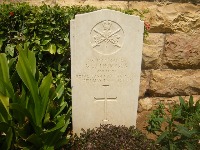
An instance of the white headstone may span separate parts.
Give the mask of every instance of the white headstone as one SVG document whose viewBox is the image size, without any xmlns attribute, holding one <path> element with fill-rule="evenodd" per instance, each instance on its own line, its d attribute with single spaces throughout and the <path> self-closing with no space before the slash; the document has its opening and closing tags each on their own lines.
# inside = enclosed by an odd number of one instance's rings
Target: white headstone
<svg viewBox="0 0 200 150">
<path fill-rule="evenodd" d="M 74 133 L 81 133 L 81 128 L 85 129 L 97 127 L 103 124 L 123 125 L 127 126 L 136 125 L 139 89 L 142 54 L 143 34 L 144 26 L 143 22 L 136 16 L 128 15 L 112 10 L 103 9 L 101 10 L 85 14 L 76 15 L 74 20 L 71 21 L 71 62 L 72 96 L 72 113 L 73 129 Z"/>
</svg>

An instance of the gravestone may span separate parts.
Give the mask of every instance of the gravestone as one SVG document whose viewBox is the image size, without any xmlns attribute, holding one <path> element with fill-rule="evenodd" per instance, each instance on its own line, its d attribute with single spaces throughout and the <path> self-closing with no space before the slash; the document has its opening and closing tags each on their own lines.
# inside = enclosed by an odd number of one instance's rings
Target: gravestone
<svg viewBox="0 0 200 150">
<path fill-rule="evenodd" d="M 112 10 L 103 9 L 97 11 L 85 14 L 80 14 L 76 15 L 74 20 L 71 20 L 70 30 L 71 48 L 71 69 L 72 101 L 72 113 L 73 129 L 74 133 L 81 133 L 81 128 L 85 129 L 98 127 L 102 124 L 124 125 L 127 126 L 136 125 L 139 89 L 141 68 L 142 52 L 143 34 L 144 26 L 143 21 L 140 20 L 139 17 L 125 14 Z"/>
</svg>

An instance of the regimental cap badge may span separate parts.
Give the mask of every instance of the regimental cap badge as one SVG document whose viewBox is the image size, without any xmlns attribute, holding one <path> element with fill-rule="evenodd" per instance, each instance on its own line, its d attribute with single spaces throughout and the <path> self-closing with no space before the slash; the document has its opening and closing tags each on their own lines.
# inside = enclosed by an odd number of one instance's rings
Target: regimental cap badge
<svg viewBox="0 0 200 150">
<path fill-rule="evenodd" d="M 111 21 L 105 21 L 102 23 L 103 25 L 104 30 L 110 30 L 112 24 Z"/>
</svg>

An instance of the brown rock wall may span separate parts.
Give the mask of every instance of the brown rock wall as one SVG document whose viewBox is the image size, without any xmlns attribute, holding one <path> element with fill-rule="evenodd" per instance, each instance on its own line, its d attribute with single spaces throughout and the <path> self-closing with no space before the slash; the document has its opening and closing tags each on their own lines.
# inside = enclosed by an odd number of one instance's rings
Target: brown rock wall
<svg viewBox="0 0 200 150">
<path fill-rule="evenodd" d="M 150 78 L 151 76 L 151 72 L 147 70 L 143 70 L 141 74 L 140 85 L 139 97 L 145 97 L 145 95 L 148 95 L 147 91 L 149 88 Z"/>
<path fill-rule="evenodd" d="M 61 6 L 66 6 L 79 5 L 83 5 L 81 6 L 87 5 L 94 6 L 100 8 L 105 8 L 109 7 L 116 8 L 127 9 L 128 7 L 128 1 L 124 0 L 118 1 L 110 1 L 94 0 L 44 0 L 40 1 L 36 0 L 23 0 L 21 1 L 27 2 L 33 5 L 42 5 L 44 3 L 50 5 L 55 5 L 57 4 Z"/>
<path fill-rule="evenodd" d="M 153 109 L 154 109 L 161 103 L 165 104 L 165 107 L 168 108 L 169 108 L 170 105 L 178 104 L 180 103 L 179 100 L 179 96 L 176 96 L 172 97 L 148 97 L 140 99 L 139 102 L 138 112 L 147 111 Z M 200 95 L 193 95 L 193 100 L 195 104 L 199 99 L 200 101 Z M 181 96 L 184 100 L 188 102 L 190 97 L 188 96 Z"/>
<path fill-rule="evenodd" d="M 189 95 L 200 95 L 200 70 L 153 70 L 151 74 L 151 77 L 149 85 L 149 92 L 151 96 L 153 96 L 160 97 L 158 96 L 165 97 L 176 96 L 180 95 L 184 96 Z"/>
<path fill-rule="evenodd" d="M 157 69 L 161 67 L 162 63 L 162 55 L 164 48 L 164 42 L 165 36 L 164 34 L 156 33 L 150 33 L 146 40 L 145 41 L 143 46 L 143 50 L 142 65 L 142 69 Z"/>
<path fill-rule="evenodd" d="M 183 33 L 179 34 L 170 34 L 166 35 L 165 50 L 163 54 L 163 63 L 167 68 L 180 69 L 200 69 L 200 45 L 199 47 L 200 41 L 200 32 L 192 35 L 191 35 Z"/>
<path fill-rule="evenodd" d="M 130 4 L 129 8 L 132 8 L 141 10 L 148 9 L 149 11 L 150 12 L 145 15 L 145 20 L 151 23 L 151 32 L 167 33 L 182 32 L 193 32 L 200 27 L 200 5 L 196 5 L 188 3 L 169 3 L 147 2 L 130 2 Z"/>
<path fill-rule="evenodd" d="M 121 0 L 117 1 L 108 1 L 94 0 L 86 0 L 84 3 L 84 5 L 90 5 L 100 8 L 105 8 L 109 7 L 113 8 L 128 9 L 128 2 L 126 1 Z"/>
</svg>

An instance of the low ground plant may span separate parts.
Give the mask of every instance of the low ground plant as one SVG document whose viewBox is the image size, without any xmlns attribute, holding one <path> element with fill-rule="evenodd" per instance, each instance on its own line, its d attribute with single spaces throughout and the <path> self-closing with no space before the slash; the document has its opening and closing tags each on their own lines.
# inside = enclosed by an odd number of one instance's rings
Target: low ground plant
<svg viewBox="0 0 200 150">
<path fill-rule="evenodd" d="M 69 146 L 65 149 L 80 150 L 78 149 L 85 150 L 159 150 L 160 148 L 157 144 L 156 146 L 153 140 L 146 139 L 148 138 L 138 130 L 133 127 L 135 126 L 132 126 L 128 128 L 124 126 L 116 126 L 109 124 L 105 124 L 107 125 L 100 125 L 100 127 L 90 130 L 89 128 L 86 132 L 84 129 L 80 135 L 80 137 L 76 135 L 75 136 L 71 138 L 71 142 Z"/>
<path fill-rule="evenodd" d="M 157 109 L 154 110 L 150 116 L 149 120 L 148 121 L 147 131 L 156 135 L 157 139 L 156 143 L 161 145 L 162 149 L 171 150 L 181 150 L 185 149 L 192 150 L 196 150 L 200 149 L 200 142 L 199 144 L 200 136 L 200 100 L 198 101 L 194 104 L 193 98 L 191 95 L 190 98 L 188 102 L 186 102 L 181 96 L 179 99 L 180 103 L 170 107 L 168 112 L 166 112 L 164 108 L 164 104 L 160 104 Z"/>
</svg>

